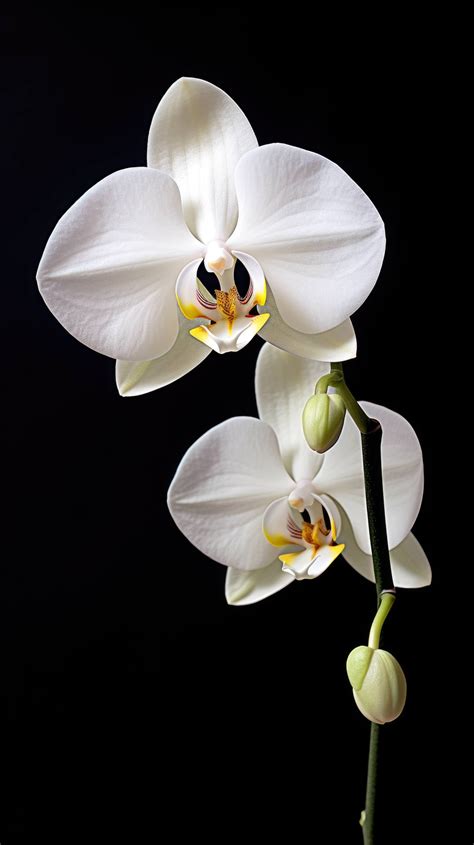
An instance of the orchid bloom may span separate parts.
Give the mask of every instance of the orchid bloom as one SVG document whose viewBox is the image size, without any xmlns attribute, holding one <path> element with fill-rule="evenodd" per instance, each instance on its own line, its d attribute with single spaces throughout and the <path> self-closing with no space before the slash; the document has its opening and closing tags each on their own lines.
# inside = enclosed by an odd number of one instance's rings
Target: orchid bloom
<svg viewBox="0 0 474 845">
<path fill-rule="evenodd" d="M 148 167 L 135 167 L 114 172 L 86 192 L 61 218 L 48 241 L 37 274 L 42 297 L 59 322 L 76 338 L 97 352 L 117 358 L 117 385 L 122 395 L 138 395 L 172 382 L 199 364 L 212 351 L 235 351 L 246 345 L 257 332 L 271 343 L 306 357 L 327 361 L 354 358 L 356 345 L 350 315 L 363 303 L 377 280 L 385 249 L 384 225 L 372 202 L 339 166 L 316 153 L 278 143 L 260 147 L 245 115 L 226 93 L 204 80 L 184 78 L 174 83 L 160 102 L 152 121 L 148 143 Z M 249 275 L 248 290 L 240 294 L 234 278 L 236 260 L 243 264 Z M 198 280 L 201 261 L 216 278 L 213 294 Z"/>
<path fill-rule="evenodd" d="M 338 442 L 322 456 L 306 446 L 300 416 L 316 381 L 330 370 L 325 364 L 296 357 L 265 343 L 260 352 L 256 370 L 256 396 L 260 419 L 241 417 L 229 419 L 206 432 L 186 453 L 169 488 L 168 503 L 173 518 L 183 534 L 203 553 L 228 567 L 225 593 L 229 604 L 242 605 L 257 602 L 297 580 L 318 577 L 341 552 L 348 563 L 367 579 L 374 580 L 365 502 L 360 434 L 348 414 Z M 421 587 L 430 583 L 431 569 L 421 546 L 410 532 L 419 511 L 423 489 L 423 463 L 419 442 L 410 424 L 395 412 L 365 401 L 361 407 L 383 425 L 382 461 L 389 547 L 395 584 L 400 587 Z"/>
</svg>

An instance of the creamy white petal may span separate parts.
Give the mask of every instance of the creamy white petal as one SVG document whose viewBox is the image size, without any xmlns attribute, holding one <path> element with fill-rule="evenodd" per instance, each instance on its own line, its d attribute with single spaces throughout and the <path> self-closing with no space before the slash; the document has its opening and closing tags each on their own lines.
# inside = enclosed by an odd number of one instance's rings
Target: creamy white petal
<svg viewBox="0 0 474 845">
<path fill-rule="evenodd" d="M 257 360 L 255 384 L 258 412 L 261 419 L 270 424 L 277 434 L 284 464 L 287 470 L 296 481 L 313 478 L 323 461 L 323 456 L 311 450 L 305 440 L 302 427 L 302 415 L 305 404 L 314 391 L 315 384 L 319 378 L 329 372 L 329 365 L 295 356 L 266 343 L 261 349 Z"/>
<path fill-rule="evenodd" d="M 229 248 L 246 251 L 258 260 L 271 287 L 281 316 L 295 330 L 310 333 L 322 332 L 339 325 L 360 307 L 374 286 L 381 268 L 385 246 L 384 225 L 375 207 L 366 195 L 340 167 L 316 153 L 281 144 L 271 144 L 251 151 L 242 158 L 236 168 L 235 178 L 239 209 L 238 226 L 228 242 Z"/>
<path fill-rule="evenodd" d="M 399 545 L 409 533 L 419 512 L 423 491 L 423 464 L 421 448 L 414 430 L 404 418 L 395 412 L 373 403 L 360 402 L 368 416 L 379 420 L 383 429 L 382 454 L 385 506 L 389 547 L 393 548 Z M 364 553 L 370 554 L 370 541 L 366 511 L 360 438 L 359 432 L 351 418 L 347 415 L 341 435 L 336 445 L 324 455 L 324 461 L 314 481 L 317 490 L 330 496 L 344 509 L 351 523 L 357 543 Z"/>
<path fill-rule="evenodd" d="M 243 154 L 257 146 L 256 137 L 245 115 L 233 100 L 221 89 L 201 79 L 181 78 L 172 85 L 159 104 L 152 121 L 148 143 L 148 165 L 170 174 L 178 184 L 183 202 L 184 215 L 189 227 L 203 243 L 218 239 L 225 241 L 234 229 L 237 219 L 237 202 L 234 183 L 234 168 Z"/>
<path fill-rule="evenodd" d="M 278 558 L 265 568 L 246 572 L 229 567 L 227 571 L 225 587 L 226 599 L 229 605 L 242 606 L 252 604 L 267 598 L 295 581 L 295 577 L 282 571 L 282 562 Z"/>
<path fill-rule="evenodd" d="M 417 588 L 427 586 L 431 583 L 431 568 L 425 552 L 413 534 L 409 533 L 407 537 L 397 546 L 390 551 L 391 567 L 395 586 L 401 588 Z M 351 525 L 346 515 L 342 513 L 342 526 L 340 534 L 341 542 L 345 542 L 344 558 L 357 572 L 369 580 L 375 583 L 372 556 L 361 551 L 355 540 Z"/>
<path fill-rule="evenodd" d="M 284 322 L 280 316 L 271 289 L 267 285 L 265 306 L 258 306 L 259 313 L 270 313 L 270 318 L 260 333 L 261 338 L 271 344 L 290 353 L 306 358 L 323 362 L 340 361 L 348 360 L 356 357 L 357 349 L 357 341 L 351 320 L 347 319 L 337 327 L 317 334 L 308 334 L 297 331 Z"/>
<path fill-rule="evenodd" d="M 116 383 L 120 395 L 127 397 L 138 396 L 165 386 L 177 380 L 193 369 L 205 359 L 210 353 L 211 349 L 193 338 L 189 333 L 189 328 L 195 326 L 198 321 L 190 321 L 179 315 L 179 331 L 175 342 L 171 349 L 161 357 L 148 361 L 131 362 L 120 360 L 116 362 Z"/>
<path fill-rule="evenodd" d="M 168 175 L 146 168 L 131 168 L 111 174 L 86 192 L 61 218 L 49 239 L 38 269 L 38 285 L 47 305 L 62 325 L 75 337 L 86 345 L 103 354 L 132 361 L 151 359 L 167 352 L 176 340 L 178 324 L 174 287 L 179 270 L 193 257 L 199 255 L 203 248 L 186 227 L 182 214 L 179 192 L 176 184 Z"/>
<path fill-rule="evenodd" d="M 168 505 L 174 520 L 185 536 L 202 552 L 222 564 L 244 570 L 263 568 L 275 559 L 275 550 L 264 537 L 262 527 L 263 514 L 271 501 L 289 493 L 294 484 L 282 466 L 277 439 L 272 429 L 260 420 L 248 417 L 237 417 L 226 421 L 208 431 L 191 446 L 181 461 L 168 493 Z"/>
</svg>

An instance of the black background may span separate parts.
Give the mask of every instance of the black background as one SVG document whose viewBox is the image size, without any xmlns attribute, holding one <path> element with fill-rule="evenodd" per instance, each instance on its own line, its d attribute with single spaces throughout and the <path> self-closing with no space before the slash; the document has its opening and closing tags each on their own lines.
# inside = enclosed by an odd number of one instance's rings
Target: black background
<svg viewBox="0 0 474 845">
<path fill-rule="evenodd" d="M 340 164 L 370 196 L 386 221 L 387 251 L 380 279 L 368 301 L 353 318 L 359 341 L 359 358 L 345 368 L 355 394 L 401 412 L 415 427 L 426 455 L 426 497 L 414 531 L 433 562 L 434 582 L 430 589 L 402 592 L 387 628 L 386 644 L 405 668 L 410 693 L 404 716 L 384 730 L 380 810 L 386 821 L 380 843 L 429 841 L 446 819 L 442 798 L 449 780 L 441 763 L 443 746 L 434 686 L 443 585 L 436 557 L 441 516 L 432 488 L 438 471 L 433 456 L 432 414 L 413 363 L 424 360 L 437 331 L 428 314 L 420 222 L 427 202 L 420 179 L 426 139 L 426 69 L 414 36 L 375 37 L 360 41 L 346 19 L 345 39 L 321 17 L 312 22 L 298 10 L 257 23 L 256 12 L 227 7 L 205 11 L 157 6 L 151 15 L 20 14 L 4 18 L 2 76 L 5 87 L 5 179 L 12 189 L 4 204 L 3 285 L 3 378 L 7 507 L 0 595 L 1 679 L 0 740 L 3 783 L 0 842 L 112 842 L 121 831 L 133 842 L 175 841 L 197 837 L 224 843 L 232 835 L 270 840 L 282 833 L 290 842 L 359 842 L 369 725 L 356 710 L 344 668 L 347 652 L 366 638 L 374 606 L 374 588 L 340 560 L 319 581 L 302 583 L 249 608 L 228 608 L 223 595 L 225 569 L 201 556 L 174 527 L 165 504 L 166 490 L 184 450 L 209 427 L 235 414 L 256 414 L 252 380 L 260 339 L 236 355 L 212 356 L 197 370 L 164 390 L 126 401 L 116 393 L 113 362 L 78 344 L 51 316 L 37 292 L 34 275 L 45 243 L 59 216 L 90 186 L 115 169 L 145 164 L 147 131 L 157 103 L 170 84 L 181 75 L 200 76 L 224 88 L 244 109 L 261 143 L 280 141 L 320 152 Z"/>
</svg>

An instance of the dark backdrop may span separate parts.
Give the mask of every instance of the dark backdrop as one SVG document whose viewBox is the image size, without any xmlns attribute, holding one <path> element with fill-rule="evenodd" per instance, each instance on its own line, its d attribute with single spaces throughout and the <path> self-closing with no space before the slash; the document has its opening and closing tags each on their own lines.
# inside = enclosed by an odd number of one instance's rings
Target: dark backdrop
<svg viewBox="0 0 474 845">
<path fill-rule="evenodd" d="M 388 644 L 405 668 L 410 691 L 403 718 L 384 730 L 380 807 L 387 820 L 381 843 L 427 841 L 443 821 L 441 798 L 447 779 L 440 762 L 441 742 L 433 685 L 442 585 L 435 555 L 443 514 L 435 510 L 431 418 L 415 362 L 423 360 L 434 339 L 419 239 L 425 199 L 418 176 L 426 143 L 425 67 L 412 38 L 351 40 L 351 21 L 347 21 L 344 41 L 326 21 L 313 22 L 298 10 L 257 24 L 254 12 L 226 7 L 207 11 L 155 6 L 153 15 L 16 14 L 4 19 L 2 72 L 5 91 L 5 177 L 12 190 L 4 204 L 3 285 L 3 383 L 7 506 L 0 597 L 1 675 L 0 736 L 3 785 L 0 842 L 112 842 L 121 831 L 133 842 L 208 840 L 225 843 L 231 834 L 269 841 L 280 833 L 291 842 L 359 842 L 369 726 L 355 708 L 344 668 L 347 652 L 365 639 L 374 607 L 374 588 L 340 560 L 318 581 L 304 583 L 250 608 L 228 608 L 223 597 L 225 569 L 201 556 L 174 527 L 165 504 L 166 489 L 186 448 L 209 427 L 235 414 L 256 414 L 252 380 L 260 339 L 237 355 L 211 356 L 200 368 L 164 390 L 127 401 L 116 394 L 113 362 L 78 344 L 51 316 L 36 290 L 35 271 L 45 243 L 58 218 L 86 189 L 115 169 L 145 164 L 147 131 L 157 103 L 170 84 L 181 75 L 201 76 L 224 88 L 243 107 L 261 143 L 281 141 L 321 152 L 341 165 L 371 197 L 387 223 L 387 254 L 377 287 L 354 318 L 360 357 L 346 368 L 355 395 L 392 407 L 413 423 L 425 451 L 427 491 L 415 532 L 433 561 L 433 588 L 401 594 L 387 630 Z"/>
</svg>

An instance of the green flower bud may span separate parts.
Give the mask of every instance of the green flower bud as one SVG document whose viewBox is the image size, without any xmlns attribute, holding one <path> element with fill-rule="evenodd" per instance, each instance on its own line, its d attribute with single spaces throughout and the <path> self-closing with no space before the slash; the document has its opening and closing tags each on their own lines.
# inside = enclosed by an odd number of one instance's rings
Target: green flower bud
<svg viewBox="0 0 474 845">
<path fill-rule="evenodd" d="M 320 453 L 324 453 L 336 443 L 340 435 L 344 422 L 346 410 L 343 399 L 337 394 L 315 393 L 306 403 L 302 416 L 303 428 L 306 440 L 310 448 Z"/>
<path fill-rule="evenodd" d="M 395 720 L 401 713 L 405 705 L 407 688 L 405 676 L 399 663 L 389 652 L 379 649 L 373 649 L 366 646 L 359 646 L 354 649 L 348 657 L 346 666 L 349 679 L 353 688 L 354 698 L 359 709 L 366 718 L 375 723 L 382 724 Z"/>
</svg>

